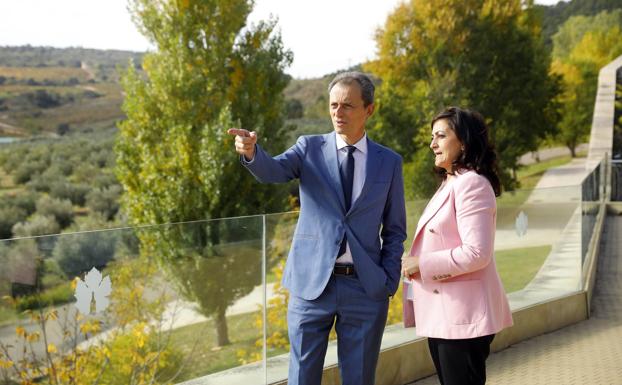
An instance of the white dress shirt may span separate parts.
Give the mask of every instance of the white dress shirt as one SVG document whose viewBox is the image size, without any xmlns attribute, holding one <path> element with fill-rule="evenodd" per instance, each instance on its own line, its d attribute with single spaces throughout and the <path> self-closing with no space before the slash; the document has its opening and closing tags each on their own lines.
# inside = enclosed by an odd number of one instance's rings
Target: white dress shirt
<svg viewBox="0 0 622 385">
<path fill-rule="evenodd" d="M 353 206 L 360 195 L 365 181 L 366 171 L 366 165 L 368 150 L 366 132 L 361 139 L 353 145 L 357 149 L 353 154 L 355 166 L 354 167 L 354 174 L 352 190 L 352 197 L 351 206 Z M 339 134 L 336 134 L 336 139 L 337 153 L 339 165 L 347 158 L 347 150 L 344 148 L 349 145 L 343 140 Z M 341 257 L 337 258 L 336 262 L 343 263 L 353 263 L 352 255 L 350 249 L 349 242 L 347 242 L 345 252 Z"/>
</svg>

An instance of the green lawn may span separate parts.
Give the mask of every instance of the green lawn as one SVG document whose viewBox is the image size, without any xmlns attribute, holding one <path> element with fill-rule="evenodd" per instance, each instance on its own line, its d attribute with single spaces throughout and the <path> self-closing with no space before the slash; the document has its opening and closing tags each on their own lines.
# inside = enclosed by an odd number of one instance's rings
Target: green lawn
<svg viewBox="0 0 622 385">
<path fill-rule="evenodd" d="M 229 334 L 231 344 L 220 348 L 215 347 L 216 336 L 214 323 L 212 320 L 176 329 L 171 332 L 171 340 L 172 346 L 181 351 L 184 358 L 184 366 L 179 377 L 174 380 L 179 382 L 232 368 L 240 365 L 237 354 L 240 349 L 250 352 L 261 353 L 263 348 L 256 346 L 255 341 L 261 337 L 261 330 L 255 326 L 255 312 L 227 317 Z M 269 349 L 268 354 L 270 356 L 286 353 L 284 349 Z"/>
<path fill-rule="evenodd" d="M 508 293 L 520 290 L 531 281 L 540 268 L 551 251 L 551 246 L 544 246 L 496 251 L 495 256 L 498 271 L 506 291 Z"/>
<path fill-rule="evenodd" d="M 20 318 L 13 308 L 5 306 L 3 304 L 1 305 L 0 306 L 0 327 L 5 325 L 14 323 L 16 320 Z"/>
</svg>

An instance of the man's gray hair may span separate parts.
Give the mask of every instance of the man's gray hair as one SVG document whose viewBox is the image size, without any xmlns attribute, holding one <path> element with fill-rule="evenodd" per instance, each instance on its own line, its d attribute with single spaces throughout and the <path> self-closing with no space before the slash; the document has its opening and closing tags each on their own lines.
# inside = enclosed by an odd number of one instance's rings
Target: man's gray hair
<svg viewBox="0 0 622 385">
<path fill-rule="evenodd" d="M 329 93 L 336 84 L 340 83 L 346 85 L 352 84 L 353 82 L 357 82 L 361 89 L 362 97 L 365 108 L 369 105 L 374 103 L 374 95 L 375 87 L 372 81 L 369 76 L 361 72 L 355 71 L 350 71 L 348 72 L 344 72 L 337 75 L 335 77 L 330 83 L 328 87 L 328 91 Z"/>
</svg>

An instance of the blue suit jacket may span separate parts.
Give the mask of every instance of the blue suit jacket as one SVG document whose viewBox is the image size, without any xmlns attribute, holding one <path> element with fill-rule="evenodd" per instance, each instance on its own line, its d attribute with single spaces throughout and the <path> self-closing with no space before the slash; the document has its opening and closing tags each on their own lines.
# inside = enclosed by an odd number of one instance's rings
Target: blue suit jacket
<svg viewBox="0 0 622 385">
<path fill-rule="evenodd" d="M 396 153 L 368 139 L 368 153 L 365 182 L 359 197 L 346 212 L 338 165 L 335 133 L 300 137 L 294 145 L 282 154 L 273 158 L 258 145 L 252 162 L 242 162 L 261 183 L 281 183 L 299 177 L 301 209 L 283 277 L 283 285 L 293 294 L 311 301 L 322 293 L 330 278 L 344 232 L 346 233 L 357 275 L 368 296 L 375 300 L 385 299 L 396 292 L 399 282 L 403 243 L 406 238 L 406 221 L 401 157 Z"/>
</svg>

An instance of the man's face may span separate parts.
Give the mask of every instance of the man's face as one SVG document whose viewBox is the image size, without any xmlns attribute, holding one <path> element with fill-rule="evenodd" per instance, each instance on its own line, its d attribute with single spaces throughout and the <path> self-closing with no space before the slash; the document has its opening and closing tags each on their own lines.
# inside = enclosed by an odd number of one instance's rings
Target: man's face
<svg viewBox="0 0 622 385">
<path fill-rule="evenodd" d="M 350 84 L 336 83 L 330 91 L 330 103 L 329 110 L 334 129 L 337 134 L 344 135 L 353 140 L 357 140 L 363 135 L 366 120 L 373 112 L 375 105 L 371 104 L 365 107 L 363 102 L 361 88 L 355 81 Z"/>
</svg>

